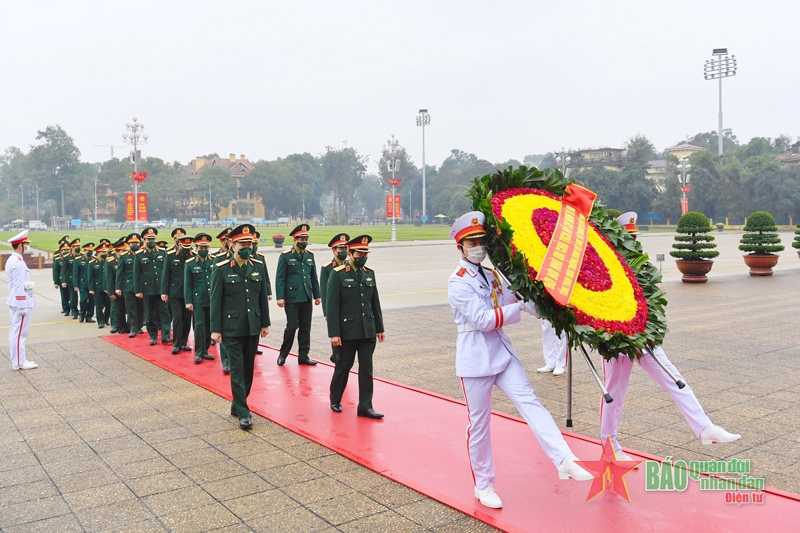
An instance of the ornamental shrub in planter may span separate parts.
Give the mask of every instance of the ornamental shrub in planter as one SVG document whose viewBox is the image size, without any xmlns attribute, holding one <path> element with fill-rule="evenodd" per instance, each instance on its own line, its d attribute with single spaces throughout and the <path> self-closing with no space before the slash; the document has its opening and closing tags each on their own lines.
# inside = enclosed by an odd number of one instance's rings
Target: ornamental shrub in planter
<svg viewBox="0 0 800 533">
<path fill-rule="evenodd" d="M 606 210 L 607 216 L 611 219 L 615 220 L 620 216 L 622 215 L 622 212 L 616 209 L 611 208 L 613 209 L 608 209 Z"/>
<path fill-rule="evenodd" d="M 796 249 L 798 253 L 799 257 L 800 255 L 800 230 L 796 230 L 794 240 L 792 244 L 792 247 Z M 799 224 L 795 227 L 800 228 L 800 224 Z"/>
<path fill-rule="evenodd" d="M 774 254 L 784 250 L 784 246 L 780 244 L 780 236 L 776 233 L 777 227 L 774 217 L 767 212 L 759 211 L 751 214 L 747 219 L 747 223 L 743 228 L 745 232 L 740 241 L 739 249 L 750 253 L 743 256 L 746 264 L 750 267 L 750 276 L 769 276 L 773 274 L 772 268 L 777 264 L 779 256 Z"/>
<path fill-rule="evenodd" d="M 719 222 L 715 224 L 715 225 L 718 231 L 721 232 L 723 231 L 725 224 L 721 222 Z"/>
<path fill-rule="evenodd" d="M 276 248 L 281 248 L 283 245 L 285 238 L 285 236 L 281 234 L 276 234 L 271 237 Z"/>
<path fill-rule="evenodd" d="M 718 256 L 719 252 L 713 249 L 717 246 L 714 242 L 714 237 L 706 234 L 712 231 L 709 219 L 700 212 L 688 212 L 679 219 L 676 231 L 680 234 L 676 236 L 670 255 L 676 259 L 676 265 L 683 275 L 682 281 L 689 283 L 704 283 L 708 281 L 706 274 L 710 271 L 713 265 L 712 259 Z"/>
</svg>

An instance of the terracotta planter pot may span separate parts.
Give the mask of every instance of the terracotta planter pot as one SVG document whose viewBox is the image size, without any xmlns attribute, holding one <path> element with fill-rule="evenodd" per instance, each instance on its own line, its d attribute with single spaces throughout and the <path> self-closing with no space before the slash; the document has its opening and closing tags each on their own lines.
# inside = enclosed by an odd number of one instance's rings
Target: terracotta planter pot
<svg viewBox="0 0 800 533">
<path fill-rule="evenodd" d="M 747 254 L 743 256 L 745 263 L 750 269 L 750 276 L 770 276 L 774 274 L 772 268 L 778 263 L 779 255 L 759 255 Z"/>
<path fill-rule="evenodd" d="M 711 269 L 713 265 L 713 260 L 676 260 L 676 264 L 680 272 L 683 274 L 682 281 L 686 283 L 705 283 L 709 280 L 706 275 Z"/>
</svg>

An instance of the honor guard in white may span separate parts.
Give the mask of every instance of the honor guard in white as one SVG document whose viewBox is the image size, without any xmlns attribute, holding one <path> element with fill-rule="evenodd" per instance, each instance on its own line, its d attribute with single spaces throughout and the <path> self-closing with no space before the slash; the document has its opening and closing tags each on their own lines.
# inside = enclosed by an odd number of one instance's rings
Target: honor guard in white
<svg viewBox="0 0 800 533">
<path fill-rule="evenodd" d="M 566 369 L 567 345 L 567 335 L 563 330 L 561 335 L 557 334 L 555 328 L 547 319 L 541 318 L 543 354 L 546 365 L 536 370 L 541 373 L 548 373 L 552 372 L 556 377 L 564 374 Z"/>
<path fill-rule="evenodd" d="M 492 269 L 482 267 L 481 263 L 486 256 L 484 221 L 486 216 L 479 212 L 470 212 L 459 218 L 452 227 L 450 237 L 454 239 L 462 256 L 458 268 L 450 277 L 448 283 L 448 298 L 453 311 L 458 333 L 456 352 L 456 373 L 461 379 L 470 421 L 467 431 L 468 449 L 475 486 L 474 495 L 486 507 L 500 508 L 503 504 L 490 483 L 497 481 L 493 465 L 490 430 L 492 388 L 496 385 L 511 401 L 528 424 L 546 454 L 557 468 L 560 479 L 592 480 L 593 476 L 574 462 L 576 458 L 565 441 L 552 417 L 534 393 L 527 375 L 508 337 L 503 330 L 503 326 L 520 322 L 522 310 L 534 314 L 534 302 L 523 303 L 518 301 L 503 278 Z"/>
<path fill-rule="evenodd" d="M 31 318 L 31 311 L 35 306 L 34 291 L 34 283 L 31 279 L 30 272 L 23 258 L 24 253 L 28 246 L 28 230 L 25 230 L 10 239 L 13 251 L 8 260 L 5 267 L 8 278 L 8 286 L 9 296 L 7 302 L 10 313 L 9 351 L 13 370 L 26 370 L 38 368 L 36 362 L 26 360 L 26 344 Z"/>
<path fill-rule="evenodd" d="M 675 367 L 669 360 L 661 347 L 657 346 L 652 351 L 646 350 L 637 362 L 663 390 L 669 394 L 697 437 L 705 445 L 738 441 L 742 436 L 730 433 L 718 426 L 714 425 L 706 414 L 689 385 L 679 388 L 675 380 L 686 382 Z M 622 450 L 617 435 L 633 363 L 628 356 L 621 354 L 616 360 L 602 361 L 606 388 L 614 400 L 610 405 L 601 400 L 601 439 L 604 443 L 610 435 L 618 460 L 631 460 Z M 631 235 L 635 240 L 638 233 L 636 223 L 638 216 L 634 211 L 620 215 L 617 220 Z M 661 365 L 667 368 L 672 376 L 665 372 Z M 659 358 L 660 364 L 653 358 Z"/>
</svg>

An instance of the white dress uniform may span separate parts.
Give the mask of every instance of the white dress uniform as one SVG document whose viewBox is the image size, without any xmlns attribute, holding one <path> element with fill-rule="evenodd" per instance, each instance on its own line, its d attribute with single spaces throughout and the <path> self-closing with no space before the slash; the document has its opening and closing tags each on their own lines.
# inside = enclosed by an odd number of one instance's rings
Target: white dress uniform
<svg viewBox="0 0 800 533">
<path fill-rule="evenodd" d="M 484 269 L 462 258 L 457 269 L 450 277 L 448 283 L 448 298 L 453 311 L 458 333 L 456 352 L 456 373 L 461 379 L 470 420 L 467 430 L 468 449 L 476 492 L 486 488 L 497 479 L 493 464 L 490 431 L 492 388 L 496 385 L 511 401 L 528 424 L 544 451 L 556 467 L 564 468 L 575 457 L 550 414 L 535 395 L 528 377 L 509 338 L 503 330 L 503 326 L 520 322 L 521 305 L 505 282 L 494 270 Z M 481 213 L 477 213 L 481 224 L 484 219 Z"/>
<path fill-rule="evenodd" d="M 31 319 L 31 309 L 35 307 L 35 299 L 33 293 L 33 285 L 28 267 L 20 254 L 13 252 L 10 256 L 5 267 L 8 279 L 8 286 L 9 296 L 7 302 L 10 312 L 9 350 L 11 362 L 13 369 L 21 369 L 36 368 L 36 364 L 26 360 L 26 350 L 25 346 Z M 10 240 L 12 244 L 27 241 L 27 229 Z"/>
<path fill-rule="evenodd" d="M 547 319 L 541 319 L 543 352 L 545 362 L 547 367 L 566 368 L 567 345 L 568 339 L 565 331 L 559 336 L 555 329 Z"/>
</svg>

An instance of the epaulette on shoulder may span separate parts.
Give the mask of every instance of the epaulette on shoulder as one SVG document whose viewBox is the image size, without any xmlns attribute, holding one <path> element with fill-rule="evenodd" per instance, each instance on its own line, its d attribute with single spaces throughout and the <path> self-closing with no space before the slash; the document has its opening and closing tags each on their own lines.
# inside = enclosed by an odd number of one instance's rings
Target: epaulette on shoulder
<svg viewBox="0 0 800 533">
<path fill-rule="evenodd" d="M 141 248 L 134 253 L 136 254 L 140 254 L 144 253 L 144 249 L 141 249 Z"/>
<path fill-rule="evenodd" d="M 466 269 L 465 267 L 461 267 L 456 273 L 457 276 L 462 277 L 466 273 Z"/>
<path fill-rule="evenodd" d="M 229 262 L 227 258 L 222 261 L 217 262 L 214 266 L 221 266 L 226 264 Z"/>
<path fill-rule="evenodd" d="M 334 263 L 334 262 L 332 259 L 331 261 L 323 265 L 322 268 L 326 268 Z"/>
<path fill-rule="evenodd" d="M 372 269 L 372 268 L 365 265 L 365 266 L 361 267 L 365 270 L 370 271 L 374 271 L 374 269 Z"/>
<path fill-rule="evenodd" d="M 107 257 L 106 260 L 106 262 L 114 262 L 112 261 L 116 258 L 112 257 Z"/>
<path fill-rule="evenodd" d="M 253 263 L 259 264 L 263 264 L 263 262 L 257 259 L 252 258 L 249 260 Z"/>
<path fill-rule="evenodd" d="M 344 264 L 334 268 L 334 271 L 337 272 L 338 272 L 346 268 L 347 265 Z"/>
<path fill-rule="evenodd" d="M 169 254 L 173 254 L 175 253 L 175 249 L 173 248 L 170 249 L 166 251 L 168 252 L 166 252 L 169 256 Z"/>
<path fill-rule="evenodd" d="M 186 262 L 188 263 L 189 262 L 195 261 L 196 257 L 192 256 L 194 257 L 188 258 Z"/>
<path fill-rule="evenodd" d="M 288 249 L 282 252 L 282 254 L 292 253 L 294 249 L 295 248 L 291 248 L 289 249 Z"/>
</svg>

